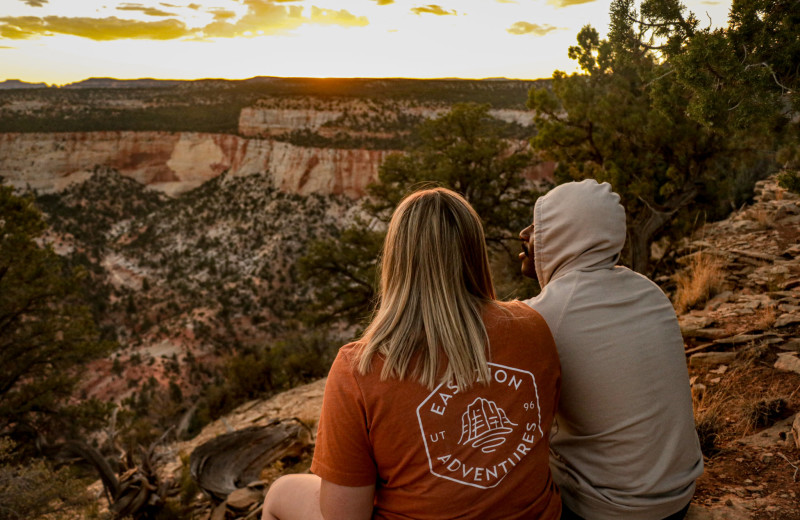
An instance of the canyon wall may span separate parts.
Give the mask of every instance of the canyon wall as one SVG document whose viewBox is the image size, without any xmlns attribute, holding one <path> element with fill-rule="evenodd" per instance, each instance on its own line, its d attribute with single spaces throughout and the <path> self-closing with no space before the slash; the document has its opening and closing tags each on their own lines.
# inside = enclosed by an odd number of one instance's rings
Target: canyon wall
<svg viewBox="0 0 800 520">
<path fill-rule="evenodd" d="M 240 113 L 238 128 L 241 135 L 252 137 L 276 135 L 297 130 L 307 130 L 318 131 L 323 125 L 335 123 L 347 113 L 371 116 L 380 119 L 397 119 L 400 112 L 428 119 L 432 119 L 440 116 L 448 111 L 450 107 L 420 106 L 397 103 L 381 109 L 360 101 L 330 103 L 323 109 L 316 109 L 305 106 L 300 108 L 270 107 L 256 106 L 243 108 Z M 524 126 L 533 126 L 533 111 L 508 109 L 490 109 L 489 115 L 504 122 L 518 124 Z"/>
<path fill-rule="evenodd" d="M 82 133 L 0 133 L 0 174 L 5 183 L 20 187 L 29 186 L 43 193 L 58 191 L 71 183 L 86 180 L 96 166 L 108 166 L 143 184 L 171 195 L 179 194 L 194 188 L 226 171 L 232 176 L 244 176 L 260 172 L 269 172 L 280 190 L 302 194 L 341 194 L 354 198 L 362 196 L 368 183 L 376 179 L 379 165 L 390 152 L 359 149 L 338 149 L 299 147 L 287 143 L 261 139 L 247 139 L 233 135 L 185 132 L 86 132 Z"/>
<path fill-rule="evenodd" d="M 316 130 L 324 124 L 334 121 L 343 115 L 343 111 L 296 109 L 281 109 L 250 107 L 242 108 L 239 121 L 239 132 L 246 136 L 271 135 L 302 129 L 309 129 Z"/>
</svg>

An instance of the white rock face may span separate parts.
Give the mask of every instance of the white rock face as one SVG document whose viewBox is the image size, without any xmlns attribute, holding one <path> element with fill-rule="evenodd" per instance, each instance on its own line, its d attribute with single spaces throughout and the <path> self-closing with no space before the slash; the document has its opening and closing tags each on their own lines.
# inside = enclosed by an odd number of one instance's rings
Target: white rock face
<svg viewBox="0 0 800 520">
<path fill-rule="evenodd" d="M 234 177 L 270 171 L 276 186 L 285 191 L 303 194 L 343 194 L 352 198 L 362 197 L 368 183 L 376 179 L 379 165 L 390 152 L 358 149 L 328 149 L 299 147 L 286 143 L 260 139 L 247 139 L 227 134 L 147 132 L 90 132 L 82 133 L 0 133 L 0 175 L 7 183 L 17 187 L 29 186 L 41 192 L 59 191 L 74 182 L 81 182 L 90 176 L 95 166 L 108 166 L 145 185 L 172 195 L 190 190 L 226 171 Z"/>
<path fill-rule="evenodd" d="M 274 135 L 301 129 L 317 129 L 327 122 L 334 121 L 342 115 L 341 111 L 298 109 L 282 109 L 251 107 L 246 107 L 240 112 L 239 127 L 240 133 L 247 136 Z"/>
<path fill-rule="evenodd" d="M 336 109 L 332 106 L 327 109 L 296 108 L 247 107 L 242 109 L 239 120 L 239 133 L 249 137 L 272 136 L 297 130 L 317 130 L 325 124 L 336 120 L 342 116 L 345 110 L 349 110 L 355 113 L 371 113 L 378 115 L 374 108 L 366 106 L 362 103 L 352 103 L 337 104 Z M 430 106 L 396 106 L 384 113 L 380 113 L 380 117 L 391 117 L 398 112 L 402 112 L 431 119 L 441 116 L 447 112 L 447 108 Z M 533 111 L 506 109 L 491 109 L 488 114 L 500 120 L 510 123 L 515 123 L 525 126 L 533 126 Z"/>
<path fill-rule="evenodd" d="M 531 111 L 527 111 L 507 109 L 494 109 L 489 110 L 489 114 L 493 117 L 509 123 L 516 123 L 525 126 L 532 126 L 534 123 L 534 113 Z"/>
</svg>

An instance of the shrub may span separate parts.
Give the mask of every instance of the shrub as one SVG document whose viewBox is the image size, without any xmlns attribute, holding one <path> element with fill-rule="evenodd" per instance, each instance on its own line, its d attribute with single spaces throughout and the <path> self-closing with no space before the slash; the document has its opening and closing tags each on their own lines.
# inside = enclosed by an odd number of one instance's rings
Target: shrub
<svg viewBox="0 0 800 520">
<path fill-rule="evenodd" d="M 76 478 L 68 467 L 55 469 L 46 461 L 38 459 L 29 460 L 22 464 L 12 461 L 12 454 L 15 449 L 15 443 L 5 438 L 0 438 L 0 518 L 15 519 L 40 518 L 45 517 L 55 520 L 83 517 L 76 511 L 88 508 L 92 500 L 86 490 L 86 483 Z"/>
</svg>

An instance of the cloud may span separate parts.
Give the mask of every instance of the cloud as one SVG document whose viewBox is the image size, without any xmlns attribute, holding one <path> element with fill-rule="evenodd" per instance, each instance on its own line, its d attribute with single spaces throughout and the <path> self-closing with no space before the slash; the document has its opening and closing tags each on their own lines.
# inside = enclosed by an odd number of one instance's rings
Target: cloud
<svg viewBox="0 0 800 520">
<path fill-rule="evenodd" d="M 147 22 L 120 19 L 115 17 L 101 18 L 86 18 L 82 17 L 72 18 L 56 16 L 41 17 L 8 17 L 0 18 L 0 37 L 19 40 L 55 34 L 71 35 L 91 39 L 97 41 L 104 41 L 124 39 L 137 39 L 168 40 L 181 38 L 190 35 L 192 31 L 187 28 L 183 22 L 173 19 L 159 21 Z"/>
<path fill-rule="evenodd" d="M 232 11 L 221 8 L 214 8 L 209 11 L 214 17 L 214 21 L 221 20 L 228 20 L 236 17 L 236 12 Z"/>
<path fill-rule="evenodd" d="M 369 24 L 368 18 L 361 16 L 356 16 L 344 9 L 339 11 L 328 9 L 324 9 L 312 6 L 310 19 L 311 23 L 326 25 L 338 25 L 346 27 L 359 26 L 365 26 Z"/>
<path fill-rule="evenodd" d="M 558 30 L 558 28 L 548 24 L 542 25 L 529 23 L 529 22 L 520 21 L 513 24 L 507 31 L 508 32 L 515 35 L 534 34 L 536 36 L 543 36 L 552 31 Z"/>
<path fill-rule="evenodd" d="M 170 40 L 185 38 L 224 38 L 247 37 L 285 32 L 306 24 L 327 25 L 336 25 L 344 27 L 363 27 L 370 23 L 365 16 L 357 16 L 346 10 L 323 9 L 311 6 L 310 16 L 304 16 L 304 7 L 296 5 L 281 5 L 272 0 L 240 0 L 247 8 L 247 12 L 237 20 L 235 11 L 219 8 L 210 10 L 214 17 L 212 22 L 201 28 L 189 28 L 181 21 L 174 18 L 156 21 L 140 21 L 113 17 L 95 18 L 50 16 L 46 17 L 0 17 L 0 38 L 12 40 L 23 40 L 58 34 L 72 35 L 98 41 L 130 39 Z M 141 4 L 123 4 L 119 9 L 130 11 L 140 11 L 150 14 Z"/>
<path fill-rule="evenodd" d="M 445 9 L 438 5 L 431 4 L 426 6 L 412 8 L 411 11 L 416 14 L 419 15 L 426 13 L 440 16 L 451 15 L 456 15 L 457 13 L 455 10 L 449 11 Z"/>
<path fill-rule="evenodd" d="M 547 4 L 560 8 L 592 2 L 597 0 L 547 0 Z"/>
<path fill-rule="evenodd" d="M 498 3 L 507 4 L 518 4 L 518 2 L 514 0 L 494 0 Z"/>
<path fill-rule="evenodd" d="M 302 15 L 303 8 L 299 6 L 281 6 L 267 0 L 244 0 L 244 4 L 248 7 L 247 13 L 234 23 L 225 18 L 217 18 L 201 30 L 204 38 L 231 38 L 243 36 L 255 36 L 261 34 L 269 34 L 288 30 L 298 27 L 303 24 L 305 20 Z"/>
<path fill-rule="evenodd" d="M 393 4 L 395 0 L 372 0 L 374 1 L 380 6 Z"/>
<path fill-rule="evenodd" d="M 49 0 L 19 0 L 22 2 L 32 7 L 41 7 L 46 4 L 47 4 Z"/>
<path fill-rule="evenodd" d="M 305 24 L 330 25 L 337 25 L 345 27 L 364 26 L 370 24 L 365 16 L 357 16 L 346 10 L 336 10 L 311 7 L 310 17 L 303 16 L 303 7 L 294 5 L 290 6 L 279 5 L 270 0 L 241 0 L 248 8 L 247 13 L 238 20 L 233 21 L 228 18 L 221 18 L 216 16 L 214 21 L 202 29 L 202 37 L 207 38 L 228 38 L 266 34 L 273 34 L 291 30 Z"/>
<path fill-rule="evenodd" d="M 146 7 L 139 4 L 124 4 L 116 8 L 117 10 L 124 11 L 139 11 L 149 16 L 159 17 L 176 16 L 176 13 L 171 13 L 152 7 Z"/>
</svg>

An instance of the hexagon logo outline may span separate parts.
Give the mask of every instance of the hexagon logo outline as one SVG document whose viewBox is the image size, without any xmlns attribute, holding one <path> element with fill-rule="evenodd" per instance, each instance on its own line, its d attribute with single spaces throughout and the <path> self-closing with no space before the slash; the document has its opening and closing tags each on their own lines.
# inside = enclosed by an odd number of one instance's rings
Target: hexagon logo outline
<svg viewBox="0 0 800 520">
<path fill-rule="evenodd" d="M 541 412 L 535 375 L 529 371 L 489 362 L 492 379 L 487 387 L 478 382 L 461 395 L 453 384 L 439 384 L 419 405 L 416 411 L 431 474 L 460 484 L 485 489 L 496 487 L 517 464 L 522 461 L 534 444 L 545 436 L 541 428 Z"/>
</svg>

